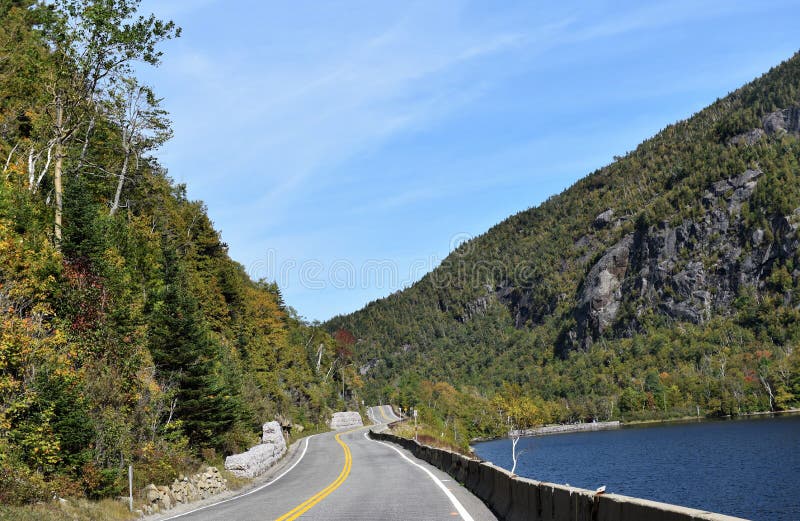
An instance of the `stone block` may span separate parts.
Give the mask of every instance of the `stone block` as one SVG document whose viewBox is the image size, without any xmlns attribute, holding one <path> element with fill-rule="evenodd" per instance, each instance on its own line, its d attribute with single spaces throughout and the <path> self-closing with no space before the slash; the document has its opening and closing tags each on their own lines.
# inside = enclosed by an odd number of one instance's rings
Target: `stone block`
<svg viewBox="0 0 800 521">
<path fill-rule="evenodd" d="M 332 430 L 341 430 L 359 427 L 363 426 L 363 421 L 360 415 L 357 411 L 346 411 L 334 413 L 329 425 Z"/>
</svg>

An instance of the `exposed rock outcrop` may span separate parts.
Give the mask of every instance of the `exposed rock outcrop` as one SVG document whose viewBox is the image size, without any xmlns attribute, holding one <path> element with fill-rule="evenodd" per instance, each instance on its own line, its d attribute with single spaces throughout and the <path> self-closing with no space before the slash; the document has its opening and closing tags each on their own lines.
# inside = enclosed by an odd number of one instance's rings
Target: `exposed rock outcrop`
<svg viewBox="0 0 800 521">
<path fill-rule="evenodd" d="M 787 133 L 796 133 L 800 132 L 800 107 L 792 107 L 765 115 L 762 119 L 762 124 L 764 129 L 768 135 L 781 135 Z"/>
<path fill-rule="evenodd" d="M 338 430 L 363 426 L 363 421 L 359 413 L 355 411 L 347 411 L 343 412 L 335 412 L 329 424 L 329 425 L 332 430 Z"/>
<path fill-rule="evenodd" d="M 359 366 L 359 374 L 363 376 L 366 375 L 371 371 L 379 364 L 381 360 L 377 358 L 371 358 L 365 363 Z"/>
<path fill-rule="evenodd" d="M 275 420 L 262 425 L 262 443 L 251 448 L 244 453 L 228 456 L 225 461 L 225 469 L 240 477 L 253 478 L 262 474 L 279 460 L 287 450 L 280 423 Z"/>
<path fill-rule="evenodd" d="M 609 225 L 613 221 L 615 213 L 613 209 L 609 209 L 595 216 L 593 224 L 596 228 L 602 228 Z"/>
<path fill-rule="evenodd" d="M 702 200 L 705 210 L 700 217 L 686 220 L 675 227 L 665 222 L 625 236 L 606 251 L 590 270 L 579 293 L 575 315 L 577 326 L 569 335 L 572 344 L 587 347 L 600 335 L 613 328 L 619 333 L 636 330 L 638 317 L 649 310 L 679 321 L 702 323 L 714 313 L 727 314 L 742 285 L 760 288 L 769 274 L 776 259 L 793 254 L 798 249 L 797 220 L 794 215 L 774 218 L 770 230 L 771 242 L 767 243 L 765 230 L 748 231 L 741 209 L 754 192 L 761 171 L 748 170 L 738 176 L 716 182 L 703 194 Z"/>
<path fill-rule="evenodd" d="M 760 140 L 766 135 L 765 131 L 760 128 L 756 128 L 742 134 L 733 137 L 728 140 L 728 144 L 740 145 L 752 145 L 756 143 Z"/>
<path fill-rule="evenodd" d="M 628 271 L 630 253 L 630 249 L 633 243 L 633 235 L 627 235 L 604 254 L 601 258 L 591 269 L 586 279 L 582 293 L 579 300 L 578 313 L 579 335 L 585 338 L 587 329 L 596 334 L 601 333 L 611 325 L 616 317 L 622 298 L 621 286 Z"/>
<path fill-rule="evenodd" d="M 761 120 L 762 128 L 755 128 L 733 137 L 728 140 L 728 144 L 737 145 L 752 145 L 756 143 L 766 136 L 781 136 L 785 134 L 792 134 L 796 135 L 800 134 L 800 107 L 792 107 L 764 115 Z"/>
</svg>

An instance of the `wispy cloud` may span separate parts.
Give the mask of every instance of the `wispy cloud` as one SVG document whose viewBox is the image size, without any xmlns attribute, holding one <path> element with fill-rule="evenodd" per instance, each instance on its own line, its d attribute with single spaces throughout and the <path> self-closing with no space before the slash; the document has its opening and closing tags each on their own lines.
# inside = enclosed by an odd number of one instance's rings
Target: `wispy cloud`
<svg viewBox="0 0 800 521">
<path fill-rule="evenodd" d="M 143 79 L 154 85 L 174 117 L 176 137 L 158 154 L 177 179 L 188 183 L 190 196 L 205 199 L 235 258 L 248 265 L 270 248 L 279 248 L 284 256 L 383 258 L 400 243 L 410 250 L 438 252 L 453 227 L 479 232 L 500 219 L 561 189 L 571 180 L 606 161 L 608 155 L 629 149 L 651 132 L 736 85 L 792 51 L 797 18 L 796 1 L 748 2 L 669 0 L 662 2 L 514 2 L 484 3 L 461 0 L 394 2 L 296 0 L 292 3 L 249 0 L 233 3 L 216 0 L 144 0 L 142 8 L 183 25 L 185 36 L 168 44 L 163 66 Z M 298 304 L 313 316 L 325 316 L 336 305 L 305 295 Z"/>
<path fill-rule="evenodd" d="M 715 0 L 708 2 L 699 3 L 694 0 L 675 0 L 675 1 L 644 4 L 640 7 L 616 13 L 612 16 L 600 16 L 591 20 L 581 20 L 583 27 L 573 27 L 574 31 L 564 34 L 563 42 L 586 42 L 598 39 L 617 36 L 632 32 L 665 27 L 679 23 L 694 22 L 759 9 L 758 5 L 747 3 L 740 3 Z"/>
<path fill-rule="evenodd" d="M 288 211 L 295 199 L 302 194 L 307 181 L 366 150 L 378 146 L 394 135 L 422 127 L 447 116 L 480 96 L 485 87 L 485 80 L 477 78 L 466 87 L 463 80 L 475 64 L 516 48 L 524 43 L 523 35 L 500 31 L 495 33 L 458 26 L 456 22 L 459 5 L 455 2 L 448 11 L 420 3 L 356 46 L 340 46 L 332 41 L 330 52 L 320 61 L 282 63 L 276 58 L 270 70 L 251 70 L 243 64 L 249 58 L 229 52 L 224 55 L 211 56 L 188 50 L 176 57 L 176 71 L 193 78 L 205 77 L 207 106 L 184 106 L 180 110 L 204 110 L 206 124 L 235 128 L 247 141 L 232 144 L 235 153 L 226 157 L 227 168 L 241 169 L 258 165 L 258 176 L 240 181 L 251 194 L 263 194 L 250 205 L 269 209 L 273 215 Z M 196 147 L 197 140 L 210 131 L 201 123 L 192 123 L 190 128 L 180 129 L 177 146 Z M 294 42 L 278 42 L 278 52 Z M 437 25 L 438 31 L 429 31 L 429 25 Z M 242 105 L 242 100 L 251 100 L 249 105 Z M 331 35 L 321 35 L 322 41 Z"/>
</svg>

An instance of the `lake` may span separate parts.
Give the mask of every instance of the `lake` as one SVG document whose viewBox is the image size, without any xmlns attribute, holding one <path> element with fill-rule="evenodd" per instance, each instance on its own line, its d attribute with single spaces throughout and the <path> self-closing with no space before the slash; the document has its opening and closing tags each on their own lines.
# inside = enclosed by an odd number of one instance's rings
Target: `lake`
<svg viewBox="0 0 800 521">
<path fill-rule="evenodd" d="M 800 521 L 800 415 L 624 427 L 617 430 L 563 434 L 522 438 L 516 449 L 528 451 L 518 461 L 517 474 L 529 478 L 594 490 L 604 484 L 608 492 L 665 502 L 762 521 Z M 475 444 L 474 449 L 481 458 L 511 469 L 511 440 L 503 439 Z"/>
</svg>

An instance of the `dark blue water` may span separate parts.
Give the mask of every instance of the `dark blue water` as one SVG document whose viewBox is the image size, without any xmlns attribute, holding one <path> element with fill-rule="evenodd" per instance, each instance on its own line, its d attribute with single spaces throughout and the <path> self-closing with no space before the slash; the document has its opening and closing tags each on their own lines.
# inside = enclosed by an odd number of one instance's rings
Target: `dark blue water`
<svg viewBox="0 0 800 521">
<path fill-rule="evenodd" d="M 520 457 L 516 474 L 543 481 L 570 485 L 593 490 L 602 485 L 610 492 L 692 507 L 762 521 L 800 521 L 800 415 L 782 417 L 671 424 L 623 428 L 618 430 L 542 436 L 520 439 L 517 448 L 529 451 Z M 506 468 L 511 469 L 511 442 L 505 439 L 476 444 L 474 448 L 480 457 Z"/>
</svg>

